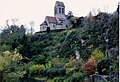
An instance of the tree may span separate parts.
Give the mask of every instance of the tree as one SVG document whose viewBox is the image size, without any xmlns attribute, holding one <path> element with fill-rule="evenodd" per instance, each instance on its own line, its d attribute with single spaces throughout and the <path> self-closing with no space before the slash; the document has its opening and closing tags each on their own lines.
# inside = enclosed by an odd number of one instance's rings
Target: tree
<svg viewBox="0 0 120 82">
<path fill-rule="evenodd" d="M 1 40 L 2 40 L 11 45 L 14 50 L 16 47 L 17 47 L 20 40 L 24 35 L 25 37 L 25 34 L 26 30 L 24 26 L 22 24 L 20 27 L 15 25 L 11 25 L 11 26 L 8 27 L 10 28 L 5 28 L 0 35 L 1 37 L 2 35 Z"/>
<path fill-rule="evenodd" d="M 73 15 L 72 11 L 69 11 L 67 17 L 67 19 L 71 19 L 69 18 L 73 17 Z"/>
</svg>

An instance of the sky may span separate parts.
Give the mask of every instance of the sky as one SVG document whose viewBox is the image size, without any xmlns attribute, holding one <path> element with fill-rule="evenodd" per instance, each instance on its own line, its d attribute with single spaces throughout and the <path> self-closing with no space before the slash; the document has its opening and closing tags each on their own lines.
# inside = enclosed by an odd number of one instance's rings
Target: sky
<svg viewBox="0 0 120 82">
<path fill-rule="evenodd" d="M 12 19 L 17 19 L 16 24 L 19 25 L 23 24 L 24 25 L 28 28 L 29 26 L 30 28 L 30 22 L 34 21 L 34 27 L 35 31 L 39 31 L 39 26 L 44 20 L 46 15 L 47 16 L 54 16 L 54 8 L 55 2 L 56 0 L 0 0 L 0 29 L 4 29 L 3 28 L 6 24 L 6 20 L 9 20 L 8 24 L 12 24 Z M 88 14 L 91 10 L 93 13 L 94 14 L 98 12 L 98 9 L 100 9 L 100 11 L 111 13 L 115 11 L 117 9 L 118 1 L 119 0 L 59 0 L 57 1 L 61 1 L 64 2 L 65 6 L 65 14 L 66 14 L 70 11 L 72 11 L 74 16 L 81 17 L 79 16 L 84 16 L 88 15 Z"/>
</svg>

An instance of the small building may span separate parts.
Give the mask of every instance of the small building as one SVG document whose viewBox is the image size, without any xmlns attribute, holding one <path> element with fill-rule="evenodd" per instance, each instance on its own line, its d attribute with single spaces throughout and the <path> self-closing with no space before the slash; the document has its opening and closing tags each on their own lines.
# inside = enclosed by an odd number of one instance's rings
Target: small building
<svg viewBox="0 0 120 82">
<path fill-rule="evenodd" d="M 49 28 L 50 26 L 50 30 L 57 30 L 62 29 L 66 29 L 72 26 L 72 25 L 69 19 L 67 19 L 67 15 L 65 15 L 65 6 L 63 2 L 57 1 L 56 2 L 54 8 L 54 17 L 52 16 L 46 16 L 44 21 L 40 26 L 40 31 L 46 31 L 48 26 Z"/>
</svg>

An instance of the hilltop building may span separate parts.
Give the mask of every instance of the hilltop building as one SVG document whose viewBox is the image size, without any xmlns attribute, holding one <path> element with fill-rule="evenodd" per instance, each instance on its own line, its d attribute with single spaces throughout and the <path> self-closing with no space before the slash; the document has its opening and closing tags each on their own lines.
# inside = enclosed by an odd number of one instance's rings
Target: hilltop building
<svg viewBox="0 0 120 82">
<path fill-rule="evenodd" d="M 67 19 L 67 15 L 65 15 L 65 6 L 63 2 L 57 1 L 56 2 L 54 8 L 54 16 L 46 16 L 44 21 L 40 26 L 40 31 L 46 31 L 49 26 L 50 30 L 54 30 L 65 29 L 69 28 L 71 25 L 72 27 L 72 25 L 69 19 Z"/>
</svg>

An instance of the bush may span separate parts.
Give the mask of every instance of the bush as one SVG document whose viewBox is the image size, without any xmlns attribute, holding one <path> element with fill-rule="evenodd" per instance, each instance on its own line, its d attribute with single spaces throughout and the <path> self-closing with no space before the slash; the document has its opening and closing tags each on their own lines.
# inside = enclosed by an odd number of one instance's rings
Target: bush
<svg viewBox="0 0 120 82">
<path fill-rule="evenodd" d="M 7 64 L 8 66 L 8 63 L 5 59 L 5 58 L 0 55 L 0 72 L 4 70 L 6 68 L 4 68 Z"/>
<path fill-rule="evenodd" d="M 3 79 L 2 77 L 2 82 L 18 82 L 20 77 L 21 79 L 26 72 L 24 71 L 18 71 L 16 72 L 12 72 L 4 75 Z"/>
<path fill-rule="evenodd" d="M 94 49 L 96 50 L 93 50 L 92 55 L 95 59 L 96 60 L 98 61 L 104 58 L 106 56 L 102 53 L 104 52 L 102 52 L 98 49 Z"/>
<path fill-rule="evenodd" d="M 44 55 L 44 54 L 40 55 L 37 55 L 32 57 L 31 60 L 39 64 L 43 64 L 47 61 L 45 61 L 46 59 Z"/>
<path fill-rule="evenodd" d="M 70 76 L 63 80 L 65 81 L 62 82 L 84 82 L 84 80 L 86 76 L 84 73 L 80 72 L 75 72 L 77 73 L 74 73 Z"/>
<path fill-rule="evenodd" d="M 72 78 L 71 77 L 67 77 L 66 80 L 65 78 L 63 82 L 73 82 L 71 80 Z"/>
<path fill-rule="evenodd" d="M 45 68 L 45 66 L 44 65 L 40 65 L 36 64 L 38 65 L 33 65 L 29 68 L 29 72 L 31 76 L 35 74 L 38 74 L 39 71 Z"/>
<path fill-rule="evenodd" d="M 11 48 L 9 45 L 3 44 L 4 45 L 0 45 L 0 54 L 3 52 L 7 50 L 10 50 Z"/>
<path fill-rule="evenodd" d="M 18 61 L 22 59 L 23 58 L 21 54 L 17 53 L 15 53 L 12 58 L 13 61 Z"/>
<path fill-rule="evenodd" d="M 104 59 L 100 61 L 97 65 L 97 69 L 99 74 L 104 75 L 108 75 L 109 73 L 109 68 L 111 64 L 112 61 L 109 59 Z"/>
<path fill-rule="evenodd" d="M 70 81 L 74 82 L 72 81 L 77 82 L 84 82 L 85 74 L 81 72 L 76 72 L 78 73 L 74 73 L 72 77 L 72 80 Z"/>
<path fill-rule="evenodd" d="M 84 64 L 83 69 L 84 71 L 88 76 L 94 74 L 96 70 L 96 64 L 94 59 L 90 59 Z"/>
<path fill-rule="evenodd" d="M 61 67 L 60 58 L 58 57 L 54 57 L 56 58 L 52 58 L 51 62 L 52 66 L 57 67 Z"/>
<path fill-rule="evenodd" d="M 66 78 L 64 77 L 57 77 L 53 78 L 54 80 L 54 82 L 64 82 L 62 81 Z"/>
<path fill-rule="evenodd" d="M 80 60 L 77 59 L 72 57 L 69 61 L 65 66 L 69 68 L 75 68 L 73 67 L 80 69 L 81 68 L 81 64 Z"/>
<path fill-rule="evenodd" d="M 76 68 L 66 68 L 66 74 L 71 75 L 74 71 L 75 73 Z"/>
<path fill-rule="evenodd" d="M 52 78 L 56 76 L 61 76 L 66 75 L 66 69 L 64 68 L 51 68 L 49 69 L 45 69 L 41 70 L 39 74 L 42 76 L 45 76 L 49 78 Z"/>
</svg>

